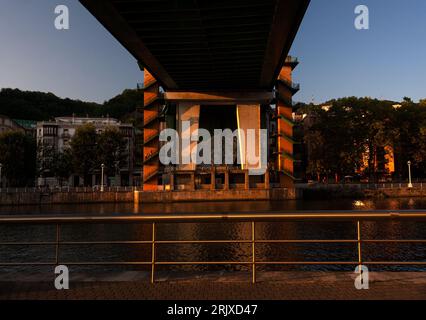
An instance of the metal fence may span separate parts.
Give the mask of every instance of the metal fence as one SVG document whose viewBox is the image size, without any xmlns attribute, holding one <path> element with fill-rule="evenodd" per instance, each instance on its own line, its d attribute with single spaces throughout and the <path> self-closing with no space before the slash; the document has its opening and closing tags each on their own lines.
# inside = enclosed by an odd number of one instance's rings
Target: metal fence
<svg viewBox="0 0 426 320">
<path fill-rule="evenodd" d="M 371 189 L 369 190 L 380 189 L 399 189 L 408 187 L 408 183 L 404 182 L 397 182 L 393 183 L 339 183 L 341 184 L 333 183 L 298 184 L 295 185 L 296 188 L 316 188 L 339 187 L 354 187 L 362 190 Z M 20 188 L 10 187 L 0 188 L 0 193 L 60 193 L 58 192 L 67 193 L 79 193 L 100 192 L 100 186 L 86 187 L 70 187 L 66 186 L 62 187 L 56 187 L 51 188 L 39 187 L 32 187 Z M 143 187 L 139 186 L 104 186 L 104 192 L 124 192 L 143 191 Z M 426 182 L 418 182 L 412 183 L 414 189 L 419 189 L 421 190 L 426 189 Z M 279 184 L 271 183 L 271 188 L 280 188 Z"/>
<path fill-rule="evenodd" d="M 51 246 L 55 253 L 55 261 L 33 262 L 17 262 L 9 263 L 0 261 L 0 266 L 53 266 L 61 264 L 72 266 L 117 266 L 144 265 L 151 266 L 151 282 L 155 282 L 155 271 L 157 266 L 174 265 L 245 265 L 251 267 L 251 282 L 256 283 L 256 266 L 265 265 L 367 265 L 413 265 L 426 266 L 426 261 L 367 261 L 363 259 L 362 252 L 363 246 L 370 243 L 407 243 L 426 244 L 426 240 L 418 240 L 408 239 L 402 240 L 380 239 L 363 239 L 361 226 L 364 221 L 376 221 L 380 223 L 390 221 L 426 221 L 426 211 L 402 211 L 398 212 L 382 211 L 367 211 L 363 212 L 347 211 L 339 212 L 308 212 L 273 214 L 268 213 L 250 214 L 209 214 L 185 215 L 110 216 L 106 217 L 100 216 L 80 217 L 68 216 L 64 217 L 58 216 L 29 217 L 4 216 L 0 218 L 0 225 L 49 225 L 55 228 L 56 236 L 55 241 L 37 242 L 1 242 L 0 246 Z M 357 235 L 356 239 L 334 240 L 323 239 L 313 240 L 282 240 L 260 239 L 256 238 L 256 223 L 263 222 L 287 222 L 289 221 L 312 221 L 317 222 L 326 221 L 338 223 L 343 222 L 352 222 Z M 356 244 L 357 261 L 258 261 L 256 255 L 256 244 L 329 244 Z M 172 261 L 160 261 L 156 259 L 156 250 L 158 246 L 166 244 L 243 244 L 243 243 L 251 245 L 251 258 L 247 261 L 188 261 L 184 262 Z M 251 239 L 232 240 L 228 239 L 208 240 L 160 240 L 156 238 L 156 227 L 162 223 L 213 223 L 216 222 L 226 223 L 235 222 L 241 222 L 251 224 Z M 122 224 L 151 223 L 152 235 L 151 240 L 141 241 L 68 241 L 61 237 L 61 226 L 73 224 Z M 107 261 L 95 262 L 88 261 L 70 262 L 60 260 L 60 251 L 63 246 L 88 245 L 119 245 L 150 245 L 151 259 L 147 261 L 127 261 L 111 262 Z"/>
<path fill-rule="evenodd" d="M 14 187 L 0 188 L 0 193 L 82 193 L 97 192 L 101 192 L 101 186 L 85 187 L 69 187 L 67 186 L 61 187 L 56 187 L 51 188 L 39 187 L 15 188 Z M 126 186 L 104 186 L 104 192 L 125 192 L 142 191 L 144 187 Z"/>
<path fill-rule="evenodd" d="M 384 183 L 328 183 L 296 184 L 296 187 L 301 188 L 316 188 L 339 187 L 349 187 L 358 188 L 362 190 L 371 189 L 369 190 L 382 189 L 397 189 L 408 188 L 408 182 L 388 182 Z M 413 182 L 412 184 L 414 189 L 426 189 L 426 182 Z"/>
</svg>

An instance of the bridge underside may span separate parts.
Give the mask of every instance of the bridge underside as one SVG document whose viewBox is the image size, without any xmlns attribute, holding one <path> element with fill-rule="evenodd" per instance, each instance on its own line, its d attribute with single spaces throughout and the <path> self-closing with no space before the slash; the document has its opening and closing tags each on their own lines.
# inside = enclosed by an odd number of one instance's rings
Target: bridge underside
<svg viewBox="0 0 426 320">
<path fill-rule="evenodd" d="M 191 128 L 197 129 L 200 118 L 200 111 L 204 106 L 225 105 L 231 106 L 229 115 L 237 120 L 239 128 L 271 129 L 270 122 L 276 122 L 271 137 L 275 142 L 276 148 L 268 151 L 268 164 L 272 163 L 273 170 L 281 174 L 281 184 L 291 186 L 293 182 L 293 165 L 292 114 L 291 97 L 297 91 L 291 80 L 291 72 L 296 64 L 286 58 L 310 1 L 306 0 L 162 0 L 79 0 L 83 5 L 99 20 L 138 61 L 145 71 L 144 88 L 144 185 L 147 190 L 156 190 L 163 182 L 164 172 L 158 158 L 160 145 L 159 138 L 160 128 L 164 128 L 166 123 L 179 131 L 184 120 L 191 120 Z M 162 111 L 164 105 L 173 106 L 175 121 L 167 121 Z M 273 102 L 276 106 L 273 117 L 268 117 L 268 112 L 264 112 Z M 184 170 L 196 170 L 194 166 Z M 278 95 L 272 90 L 277 87 Z"/>
</svg>

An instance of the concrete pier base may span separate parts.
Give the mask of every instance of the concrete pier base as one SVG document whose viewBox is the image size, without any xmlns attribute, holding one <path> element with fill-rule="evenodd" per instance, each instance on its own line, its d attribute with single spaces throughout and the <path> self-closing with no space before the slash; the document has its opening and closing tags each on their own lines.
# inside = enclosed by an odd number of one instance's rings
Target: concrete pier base
<svg viewBox="0 0 426 320">
<path fill-rule="evenodd" d="M 285 189 L 278 188 L 276 189 L 259 189 L 237 190 L 233 189 L 227 190 L 206 190 L 186 191 L 164 192 L 140 192 L 137 196 L 140 203 L 172 202 L 210 201 L 241 201 L 248 200 L 246 201 L 267 200 L 293 200 L 300 199 L 302 196 L 301 192 L 295 189 Z"/>
<path fill-rule="evenodd" d="M 283 188 L 265 189 L 244 189 L 244 185 L 239 189 L 231 189 L 229 183 L 220 189 L 215 189 L 214 180 L 208 188 L 194 190 L 195 184 L 192 178 L 191 186 L 188 190 L 160 191 L 138 191 L 116 192 L 55 192 L 43 194 L 38 192 L 4 193 L 0 193 L 0 205 L 8 206 L 31 205 L 69 204 L 100 203 L 155 203 L 166 202 L 233 201 L 241 201 L 290 200 L 301 199 L 304 192 L 300 189 Z"/>
</svg>

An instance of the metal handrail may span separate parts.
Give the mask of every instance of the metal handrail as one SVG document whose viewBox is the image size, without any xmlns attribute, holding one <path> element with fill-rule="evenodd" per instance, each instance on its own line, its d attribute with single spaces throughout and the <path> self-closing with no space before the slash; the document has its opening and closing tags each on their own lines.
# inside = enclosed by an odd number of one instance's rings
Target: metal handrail
<svg viewBox="0 0 426 320">
<path fill-rule="evenodd" d="M 426 220 L 426 210 L 374 210 L 356 211 L 352 210 L 330 211 L 317 211 L 304 211 L 279 213 L 275 212 L 241 213 L 215 213 L 183 214 L 174 214 L 127 216 L 64 216 L 10 215 L 6 215 L 0 216 L 0 224 L 50 224 L 59 223 L 64 224 L 75 223 L 79 224 L 84 223 L 153 223 L 157 222 L 161 223 L 168 222 L 212 222 L 221 220 L 237 222 L 241 222 L 254 221 L 258 222 L 279 221 L 321 220 L 353 221 L 356 220 L 390 220 L 388 219 Z"/>
<path fill-rule="evenodd" d="M 426 212 L 422 210 L 405 210 L 401 211 L 342 211 L 336 212 L 318 211 L 286 213 L 263 213 L 201 214 L 169 215 L 119 216 L 28 216 L 0 216 L 0 225 L 36 225 L 40 224 L 56 226 L 56 241 L 22 242 L 0 242 L 1 246 L 15 246 L 19 245 L 38 246 L 55 246 L 55 261 L 49 262 L 24 262 L 0 263 L 0 266 L 42 266 L 63 264 L 73 266 L 112 266 L 151 265 L 151 282 L 155 283 L 155 267 L 161 265 L 244 265 L 251 266 L 252 272 L 252 282 L 256 283 L 256 266 L 261 265 L 393 265 L 418 265 L 426 266 L 426 261 L 363 261 L 362 256 L 362 243 L 409 243 L 426 244 L 426 240 L 416 239 L 411 240 L 405 239 L 362 239 L 361 230 L 361 222 L 366 221 L 426 221 Z M 324 239 L 314 240 L 278 240 L 256 239 L 256 222 L 281 221 L 345 221 L 356 222 L 357 239 L 331 240 Z M 317 244 L 324 243 L 352 243 L 357 244 L 358 261 L 256 261 L 256 244 L 294 244 L 313 243 Z M 157 240 L 156 235 L 156 227 L 158 223 L 219 222 L 249 222 L 251 226 L 251 238 L 235 240 Z M 163 244 L 251 244 L 251 261 L 156 261 L 156 247 Z M 89 223 L 101 224 L 130 223 L 152 223 L 152 240 L 140 241 L 62 241 L 60 231 L 62 225 L 71 224 L 87 224 Z M 126 245 L 142 244 L 151 245 L 151 261 L 136 261 L 68 262 L 60 261 L 59 256 L 61 246 L 76 245 L 118 245 L 116 244 Z"/>
<path fill-rule="evenodd" d="M 100 190 L 100 186 L 84 187 L 74 187 L 64 186 L 60 187 L 58 186 L 49 188 L 43 187 L 36 187 L 18 188 L 12 187 L 0 188 L 0 193 L 7 193 L 11 194 L 22 193 L 88 193 L 97 192 Z M 110 192 L 125 192 L 142 191 L 144 187 L 136 186 L 105 186 L 104 190 Z"/>
</svg>

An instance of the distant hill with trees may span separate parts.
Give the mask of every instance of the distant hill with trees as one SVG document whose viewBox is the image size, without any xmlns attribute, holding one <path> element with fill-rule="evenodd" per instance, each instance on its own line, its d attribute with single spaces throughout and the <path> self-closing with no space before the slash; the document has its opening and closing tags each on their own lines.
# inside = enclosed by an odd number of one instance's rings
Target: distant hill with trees
<svg viewBox="0 0 426 320">
<path fill-rule="evenodd" d="M 48 93 L 27 91 L 22 91 L 18 89 L 10 89 L 6 88 L 0 90 L 0 113 L 14 119 L 20 119 L 40 121 L 50 119 L 61 116 L 69 116 L 73 114 L 77 116 L 86 116 L 95 117 L 108 116 L 120 119 L 135 111 L 136 107 L 140 106 L 143 102 L 143 92 L 135 89 L 127 89 L 115 97 L 101 104 L 58 97 L 52 93 Z"/>
</svg>

